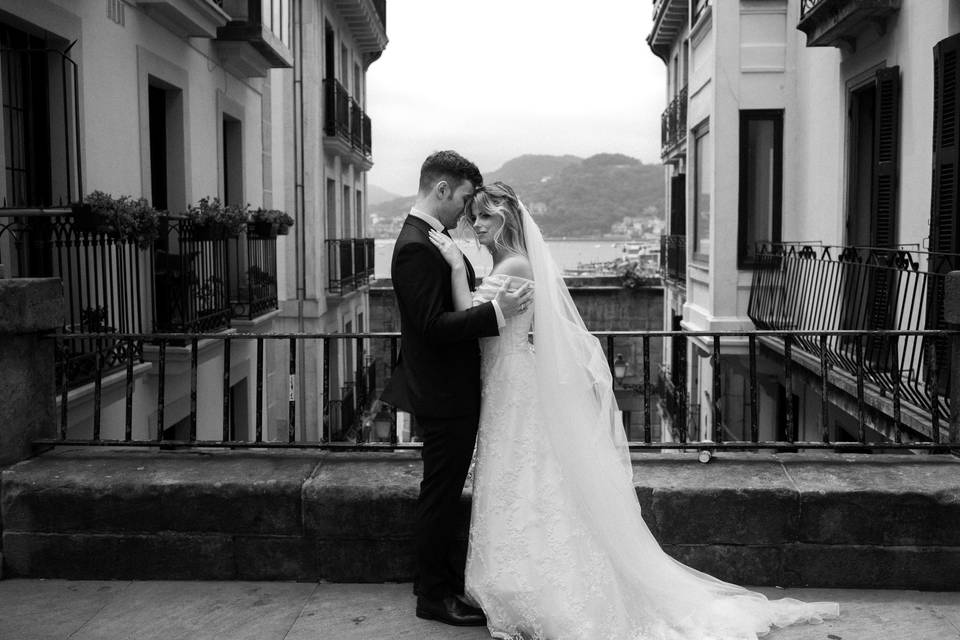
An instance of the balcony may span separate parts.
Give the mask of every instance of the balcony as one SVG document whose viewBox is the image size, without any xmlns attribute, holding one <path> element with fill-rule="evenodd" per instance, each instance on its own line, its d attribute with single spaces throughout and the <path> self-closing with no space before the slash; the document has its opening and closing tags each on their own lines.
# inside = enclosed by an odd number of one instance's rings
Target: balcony
<svg viewBox="0 0 960 640">
<path fill-rule="evenodd" d="M 360 53 L 366 55 L 371 61 L 380 55 L 386 46 L 388 41 L 386 31 L 386 0 L 334 0 L 334 6 L 346 23 Z"/>
<path fill-rule="evenodd" d="M 851 51 L 856 49 L 856 39 L 864 30 L 872 27 L 882 35 L 886 29 L 886 19 L 900 9 L 901 0 L 802 0 L 800 18 L 797 28 L 807 35 L 807 46 L 826 46 L 841 47 Z"/>
<path fill-rule="evenodd" d="M 960 267 L 960 256 L 929 253 L 915 250 L 817 246 L 787 243 L 760 245 L 748 305 L 748 315 L 760 330 L 864 332 L 855 335 L 797 336 L 795 347 L 813 357 L 816 374 L 821 375 L 828 369 L 868 384 L 881 396 L 925 414 L 932 413 L 945 420 L 949 418 L 944 398 L 948 393 L 950 372 L 949 341 L 943 336 L 908 334 L 890 335 L 891 331 L 904 332 L 947 329 L 939 313 L 932 311 L 943 307 L 945 273 Z M 849 389 L 863 397 L 862 383 L 859 389 Z M 775 348 L 785 351 L 782 339 Z"/>
<path fill-rule="evenodd" d="M 277 308 L 276 240 L 251 233 L 234 237 L 211 237 L 201 232 L 184 218 L 161 217 L 161 236 L 155 243 L 142 247 L 106 229 L 81 227 L 69 209 L 12 213 L 0 211 L 0 264 L 8 277 L 58 277 L 64 285 L 65 309 L 64 339 L 58 354 L 58 368 L 70 388 L 91 381 L 97 369 L 106 370 L 122 365 L 128 356 L 140 362 L 143 347 L 109 335 L 152 331 L 190 332 L 222 330 L 229 327 L 232 319 L 253 320 Z M 69 338 L 69 334 L 102 333 L 101 338 Z"/>
<path fill-rule="evenodd" d="M 368 170 L 372 165 L 371 157 L 372 151 L 372 123 L 369 117 L 362 109 L 360 105 L 347 91 L 339 81 L 333 78 L 328 78 L 323 81 L 324 99 L 324 146 L 332 152 L 342 157 L 344 161 L 356 164 L 363 170 Z"/>
<path fill-rule="evenodd" d="M 358 239 L 330 239 L 326 241 L 328 261 L 328 285 L 327 290 L 329 294 L 342 296 L 367 286 L 370 278 L 374 272 L 374 240 L 370 238 Z"/>
<path fill-rule="evenodd" d="M 218 28 L 215 43 L 223 64 L 231 72 L 244 77 L 264 77 L 270 68 L 289 68 L 293 66 L 293 56 L 290 49 L 291 37 L 291 20 L 289 3 L 282 0 L 221 0 L 223 9 L 230 19 L 226 25 Z"/>
<path fill-rule="evenodd" d="M 689 5 L 688 0 L 654 0 L 653 28 L 647 38 L 647 42 L 653 52 L 663 60 L 667 60 L 670 50 L 677 39 L 687 26 L 689 15 Z"/>
<path fill-rule="evenodd" d="M 680 148 L 686 140 L 687 132 L 687 88 L 685 85 L 671 102 L 661 115 L 661 157 L 666 162 L 685 155 L 684 151 Z"/>
<path fill-rule="evenodd" d="M 661 278 L 673 284 L 685 287 L 686 281 L 686 235 L 661 235 L 660 270 Z"/>
<path fill-rule="evenodd" d="M 177 35 L 181 37 L 215 38 L 218 30 L 227 24 L 229 17 L 223 10 L 223 0 L 136 0 L 135 4 L 151 17 Z"/>
</svg>

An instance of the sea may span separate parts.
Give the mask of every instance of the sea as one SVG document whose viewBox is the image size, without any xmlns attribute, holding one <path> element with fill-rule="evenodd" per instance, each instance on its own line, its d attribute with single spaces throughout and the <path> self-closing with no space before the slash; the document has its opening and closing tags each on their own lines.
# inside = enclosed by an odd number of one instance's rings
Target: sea
<svg viewBox="0 0 960 640">
<path fill-rule="evenodd" d="M 548 240 L 547 244 L 560 269 L 575 269 L 579 266 L 597 263 L 607 263 L 624 256 L 623 241 L 607 240 Z M 488 275 L 492 265 L 491 255 L 474 241 L 458 240 L 461 249 L 473 265 L 478 276 Z M 375 244 L 375 278 L 390 278 L 390 264 L 394 243 L 394 239 L 376 239 Z"/>
</svg>

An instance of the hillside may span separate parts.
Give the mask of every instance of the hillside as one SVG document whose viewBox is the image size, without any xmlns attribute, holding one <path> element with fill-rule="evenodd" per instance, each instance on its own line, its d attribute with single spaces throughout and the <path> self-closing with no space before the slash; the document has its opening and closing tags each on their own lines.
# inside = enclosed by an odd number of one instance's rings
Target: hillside
<svg viewBox="0 0 960 640">
<path fill-rule="evenodd" d="M 664 197 L 663 165 L 647 165 L 634 158 L 619 154 L 599 154 L 585 159 L 574 156 L 525 155 L 512 159 L 496 170 L 485 174 L 485 183 L 502 180 L 513 187 L 535 217 L 547 237 L 590 237 L 609 233 L 611 225 L 627 217 L 662 218 Z M 415 197 L 410 196 L 370 205 L 368 212 L 381 218 L 392 218 L 407 212 Z"/>
</svg>

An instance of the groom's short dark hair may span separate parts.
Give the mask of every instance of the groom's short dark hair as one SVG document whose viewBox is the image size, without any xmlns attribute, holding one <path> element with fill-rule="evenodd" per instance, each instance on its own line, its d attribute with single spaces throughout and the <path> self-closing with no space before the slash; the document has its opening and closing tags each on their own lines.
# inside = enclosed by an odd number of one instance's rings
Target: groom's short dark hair
<svg viewBox="0 0 960 640">
<path fill-rule="evenodd" d="M 419 193 L 426 193 L 438 182 L 445 179 L 452 182 L 452 188 L 456 188 L 463 180 L 469 180 L 475 188 L 480 188 L 483 184 L 482 175 L 476 165 L 453 150 L 443 150 L 432 153 L 424 161 L 421 168 L 419 184 Z"/>
</svg>

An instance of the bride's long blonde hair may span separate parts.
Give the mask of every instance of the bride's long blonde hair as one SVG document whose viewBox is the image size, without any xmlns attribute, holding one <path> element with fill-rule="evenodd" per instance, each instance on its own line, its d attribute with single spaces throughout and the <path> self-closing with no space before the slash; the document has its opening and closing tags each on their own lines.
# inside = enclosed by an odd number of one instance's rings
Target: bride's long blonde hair
<svg viewBox="0 0 960 640">
<path fill-rule="evenodd" d="M 484 185 L 476 190 L 471 201 L 467 206 L 466 214 L 463 219 L 471 227 L 479 211 L 483 211 L 489 215 L 497 216 L 503 223 L 494 235 L 494 245 L 499 249 L 504 249 L 510 252 L 525 256 L 527 252 L 523 229 L 523 224 L 519 198 L 511 187 L 503 182 L 498 181 L 488 185 Z"/>
</svg>

